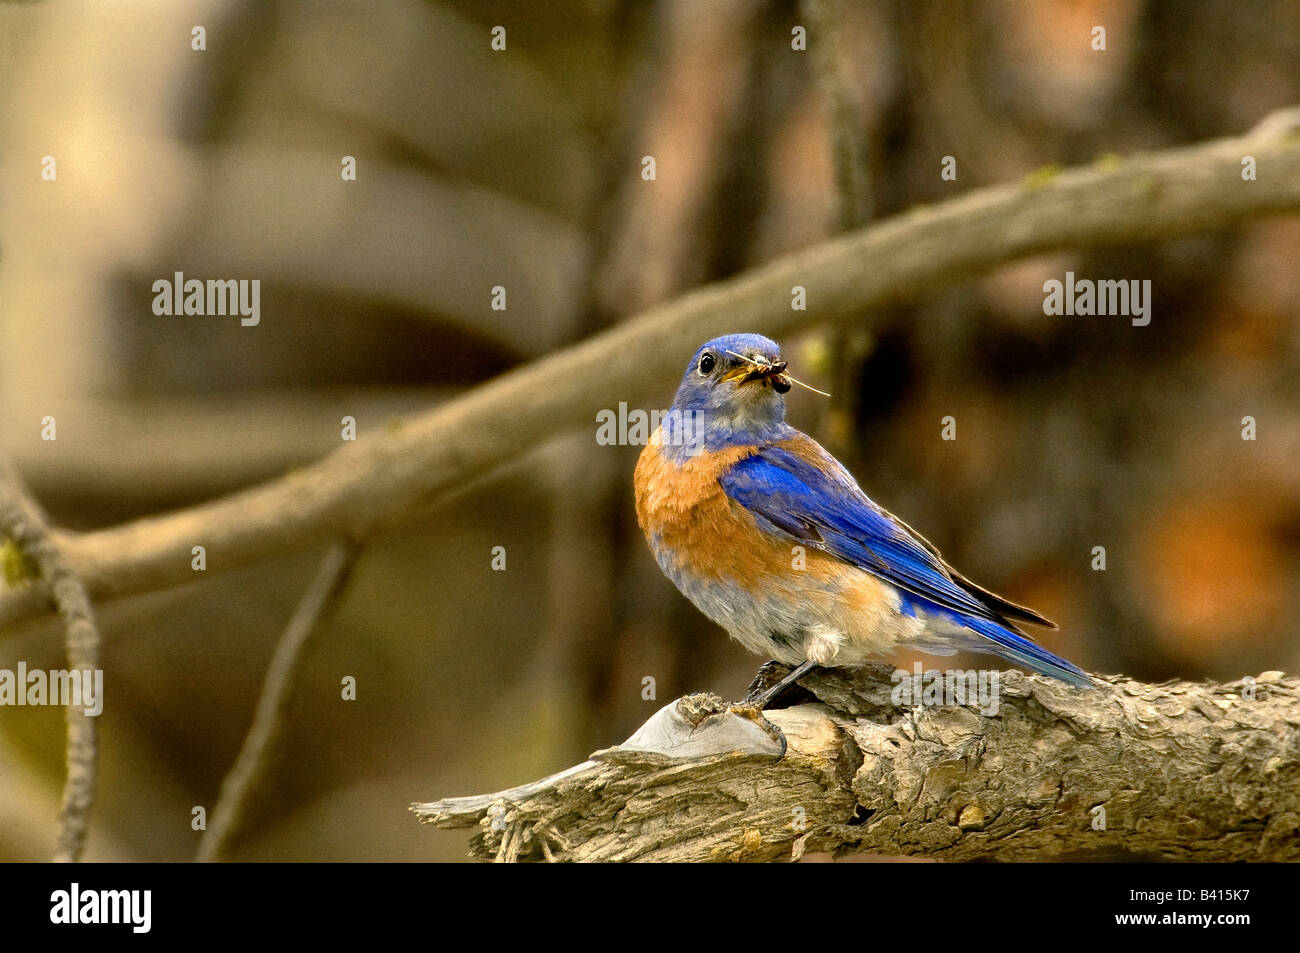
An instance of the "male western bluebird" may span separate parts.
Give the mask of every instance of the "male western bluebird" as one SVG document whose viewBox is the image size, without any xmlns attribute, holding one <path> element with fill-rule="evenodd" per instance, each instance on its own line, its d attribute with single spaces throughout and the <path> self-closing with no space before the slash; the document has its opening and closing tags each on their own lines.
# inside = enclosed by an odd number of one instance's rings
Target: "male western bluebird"
<svg viewBox="0 0 1300 953">
<path fill-rule="evenodd" d="M 991 653 L 1076 686 L 1091 687 L 1087 673 L 1032 642 L 1016 625 L 1018 621 L 1056 628 L 1046 617 L 979 587 L 952 568 L 924 538 L 868 498 L 845 468 L 814 440 L 785 423 L 784 395 L 792 384 L 775 342 L 756 334 L 734 334 L 709 341 L 693 356 L 669 412 L 638 460 L 634 479 L 638 520 L 662 570 L 691 602 L 744 646 L 793 667 L 786 679 L 751 700 L 759 711 L 783 689 L 816 666 L 849 666 L 899 646 L 945 655 L 960 649 Z"/>
</svg>

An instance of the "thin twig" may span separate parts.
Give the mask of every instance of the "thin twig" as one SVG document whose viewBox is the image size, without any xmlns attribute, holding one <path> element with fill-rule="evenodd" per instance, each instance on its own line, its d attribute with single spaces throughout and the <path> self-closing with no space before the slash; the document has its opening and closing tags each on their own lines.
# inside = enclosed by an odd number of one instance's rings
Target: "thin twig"
<svg viewBox="0 0 1300 953">
<path fill-rule="evenodd" d="M 267 672 L 252 723 L 236 761 L 222 784 L 219 796 L 199 845 L 197 856 L 199 863 L 219 860 L 244 823 L 252 796 L 268 773 L 287 725 L 286 717 L 293 687 L 306 644 L 324 616 L 335 606 L 350 578 L 361 550 L 357 545 L 336 543 L 327 551 L 316 576 L 298 605 L 277 646 Z"/>
<path fill-rule="evenodd" d="M 327 543 L 343 534 L 365 535 L 419 505 L 441 501 L 467 483 L 569 429 L 594 426 L 593 410 L 663 392 L 679 375 L 682 362 L 704 339 L 741 329 L 774 336 L 818 322 L 843 322 L 860 317 L 864 310 L 923 295 L 1021 258 L 1054 250 L 1165 239 L 1220 229 L 1257 217 L 1300 210 L 1300 141 L 1291 125 L 1279 122 L 1253 134 L 1035 177 L 1029 181 L 985 189 L 899 215 L 772 262 L 731 280 L 706 286 L 476 388 L 463 396 L 276 480 L 191 508 L 81 535 L 56 534 L 56 541 L 97 599 L 153 591 L 191 581 L 190 548 L 202 543 L 223 557 L 209 572 L 242 569 Z M 0 626 L 47 611 L 48 592 L 40 586 L 0 592 Z M 789 296 L 794 285 L 806 288 L 809 311 L 792 311 Z M 1249 153 L 1257 161 L 1258 181 L 1242 181 L 1240 160 Z"/>
<path fill-rule="evenodd" d="M 98 671 L 100 638 L 87 590 L 52 540 L 44 514 L 24 490 L 20 476 L 8 465 L 0 469 L 0 533 L 6 534 L 38 570 L 65 625 L 65 651 L 69 671 L 91 673 Z M 95 791 L 98 749 L 97 745 L 96 716 L 87 714 L 84 695 L 81 704 L 66 705 L 66 773 L 56 845 L 53 858 L 55 862 L 77 862 L 83 853 Z"/>
</svg>

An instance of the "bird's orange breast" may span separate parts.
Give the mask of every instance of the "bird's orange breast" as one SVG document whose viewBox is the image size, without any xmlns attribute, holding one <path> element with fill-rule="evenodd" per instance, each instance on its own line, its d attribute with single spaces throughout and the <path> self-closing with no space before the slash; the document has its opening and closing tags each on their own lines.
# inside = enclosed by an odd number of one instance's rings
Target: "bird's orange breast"
<svg viewBox="0 0 1300 953">
<path fill-rule="evenodd" d="M 794 556 L 793 544 L 770 533 L 763 532 L 752 514 L 728 496 L 719 480 L 732 466 L 758 452 L 755 446 L 739 446 L 685 457 L 680 463 L 664 455 L 657 433 L 641 454 L 634 475 L 634 483 L 638 522 L 662 564 L 700 579 L 734 582 L 750 588 L 760 585 L 764 579 L 789 574 Z M 812 549 L 800 557 L 813 578 L 825 575 L 835 561 Z"/>
</svg>

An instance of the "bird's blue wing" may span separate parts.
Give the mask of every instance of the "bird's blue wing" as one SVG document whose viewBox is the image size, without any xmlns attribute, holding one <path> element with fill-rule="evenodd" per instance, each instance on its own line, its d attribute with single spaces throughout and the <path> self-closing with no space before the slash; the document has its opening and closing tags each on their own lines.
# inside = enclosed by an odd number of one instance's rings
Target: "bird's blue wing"
<svg viewBox="0 0 1300 953">
<path fill-rule="evenodd" d="M 962 585 L 984 592 L 947 568 L 938 553 L 904 524 L 868 498 L 839 463 L 812 440 L 799 437 L 788 446 L 768 446 L 732 466 L 720 479 L 725 492 L 771 530 L 788 536 L 793 542 L 821 549 L 903 590 L 905 612 L 915 607 L 917 597 L 992 644 L 975 639 L 963 647 L 991 650 L 1030 668 L 1081 686 L 1092 685 L 1086 673 L 1031 641 L 999 610 L 1005 606 L 1021 611 L 1021 617 L 1051 625 L 1039 616 L 989 593 L 992 607 Z"/>
<path fill-rule="evenodd" d="M 991 610 L 952 579 L 936 555 L 918 540 L 902 524 L 868 498 L 842 468 L 827 453 L 821 467 L 812 465 L 805 458 L 779 446 L 770 446 L 735 464 L 720 480 L 727 495 L 764 522 L 802 544 L 821 549 L 911 593 L 956 612 L 1001 622 Z"/>
</svg>

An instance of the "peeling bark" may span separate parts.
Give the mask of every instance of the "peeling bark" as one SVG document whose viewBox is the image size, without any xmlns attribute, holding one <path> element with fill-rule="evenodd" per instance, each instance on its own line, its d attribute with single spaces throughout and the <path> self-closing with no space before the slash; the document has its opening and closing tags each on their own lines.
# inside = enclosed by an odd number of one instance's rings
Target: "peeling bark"
<svg viewBox="0 0 1300 953">
<path fill-rule="evenodd" d="M 891 702 L 891 667 L 877 663 L 853 670 L 818 671 L 800 682 L 815 701 L 765 713 L 789 741 L 786 757 L 746 712 L 710 696 L 688 696 L 663 708 L 625 744 L 595 753 L 590 760 L 539 782 L 499 793 L 412 805 L 420 821 L 448 828 L 480 827 L 470 844 L 472 857 L 505 861 L 774 861 L 796 859 L 808 851 L 857 852 L 951 860 L 1033 860 L 1119 850 L 1170 860 L 1279 861 L 1300 859 L 1300 682 L 1275 672 L 1223 684 L 1178 682 L 1150 685 L 1113 675 L 1088 692 L 1039 676 L 1002 672 L 999 711 L 988 716 L 969 706 L 899 707 Z"/>
</svg>

